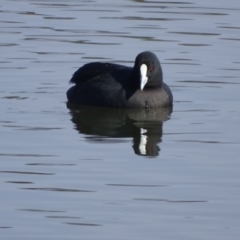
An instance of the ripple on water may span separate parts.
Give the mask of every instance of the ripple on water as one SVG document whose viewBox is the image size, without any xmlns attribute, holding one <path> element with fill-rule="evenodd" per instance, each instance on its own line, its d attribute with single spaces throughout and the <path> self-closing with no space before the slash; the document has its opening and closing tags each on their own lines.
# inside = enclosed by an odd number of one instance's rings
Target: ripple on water
<svg viewBox="0 0 240 240">
<path fill-rule="evenodd" d="M 151 1 L 104 0 L 84 1 L 54 1 L 37 0 L 11 1 L 3 0 L 1 4 L 0 39 L 1 56 L 0 65 L 1 72 L 0 107 L 0 133 L 2 137 L 0 153 L 1 167 L 0 173 L 1 195 L 1 206 L 0 233 L 2 239 L 26 239 L 40 236 L 46 240 L 50 237 L 64 239 L 74 238 L 91 239 L 179 239 L 207 239 L 230 240 L 239 238 L 239 157 L 239 76 L 239 1 Z M 155 51 L 161 61 L 165 79 L 174 93 L 174 108 L 163 111 L 148 110 L 132 111 L 88 109 L 82 106 L 75 109 L 65 105 L 68 80 L 77 68 L 90 61 L 110 61 L 132 66 L 136 55 L 143 50 Z"/>
</svg>

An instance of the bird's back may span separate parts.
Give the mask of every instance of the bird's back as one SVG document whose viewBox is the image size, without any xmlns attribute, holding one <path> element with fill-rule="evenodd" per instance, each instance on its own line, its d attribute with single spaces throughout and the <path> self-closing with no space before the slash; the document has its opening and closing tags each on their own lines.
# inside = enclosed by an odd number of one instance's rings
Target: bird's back
<svg viewBox="0 0 240 240">
<path fill-rule="evenodd" d="M 129 68 L 127 67 L 122 65 L 109 63 L 95 62 L 90 63 L 86 64 L 77 70 L 73 75 L 70 81 L 72 83 L 79 84 L 87 81 L 102 75 L 106 74 L 110 74 L 117 70 Z"/>
</svg>

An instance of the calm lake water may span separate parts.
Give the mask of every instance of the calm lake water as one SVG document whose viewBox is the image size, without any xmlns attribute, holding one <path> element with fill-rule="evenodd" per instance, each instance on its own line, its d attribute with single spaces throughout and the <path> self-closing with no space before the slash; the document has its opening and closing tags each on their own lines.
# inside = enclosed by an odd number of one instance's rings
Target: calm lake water
<svg viewBox="0 0 240 240">
<path fill-rule="evenodd" d="M 47 0 L 0 0 L 0 113 L 0 214 L 0 239 L 49 239 L 130 240 L 163 239 L 168 240 L 185 239 L 237 240 L 240 234 L 240 139 L 239 135 L 240 111 L 240 0 L 220 1 L 183 1 L 77 0 L 61 1 Z M 156 110 L 123 110 L 80 107 L 74 110 L 66 104 L 66 91 L 70 86 L 68 82 L 74 71 L 85 63 L 92 61 L 109 61 L 132 66 L 136 55 L 145 50 L 154 51 L 161 61 L 165 82 L 171 87 L 174 97 L 174 109 Z"/>
</svg>

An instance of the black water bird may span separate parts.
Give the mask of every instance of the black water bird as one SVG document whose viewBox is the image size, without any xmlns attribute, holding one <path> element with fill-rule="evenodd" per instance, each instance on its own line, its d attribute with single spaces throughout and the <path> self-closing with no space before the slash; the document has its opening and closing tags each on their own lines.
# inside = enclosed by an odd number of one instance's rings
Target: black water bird
<svg viewBox="0 0 240 240">
<path fill-rule="evenodd" d="M 136 57 L 134 67 L 130 67 L 117 64 L 109 63 L 94 62 L 86 64 L 77 70 L 73 75 L 70 82 L 76 84 L 67 91 L 68 102 L 70 103 L 82 105 L 106 107 L 121 108 L 154 108 L 171 106 L 173 102 L 173 98 L 172 93 L 168 85 L 163 82 L 163 77 L 161 65 L 156 55 L 151 52 L 147 51 L 141 53 Z"/>
</svg>

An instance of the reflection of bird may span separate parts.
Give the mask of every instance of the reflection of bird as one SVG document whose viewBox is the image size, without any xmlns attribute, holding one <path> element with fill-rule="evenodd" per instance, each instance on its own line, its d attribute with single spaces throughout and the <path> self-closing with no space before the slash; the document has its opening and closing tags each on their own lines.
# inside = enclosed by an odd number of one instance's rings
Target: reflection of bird
<svg viewBox="0 0 240 240">
<path fill-rule="evenodd" d="M 155 54 L 148 52 L 141 52 L 136 58 L 134 68 L 116 64 L 95 62 L 86 64 L 75 72 L 70 82 L 76 84 L 67 91 L 68 102 L 77 104 L 107 107 L 132 108 L 149 108 L 156 107 L 171 106 L 173 101 L 171 90 L 163 81 L 162 69 L 159 61 Z"/>
<path fill-rule="evenodd" d="M 161 141 L 162 135 L 162 129 L 163 121 L 167 121 L 172 111 L 172 108 L 136 109 L 101 108 L 97 107 L 78 106 L 67 103 L 67 107 L 70 109 L 70 113 L 72 117 L 72 121 L 75 125 L 76 130 L 81 134 L 85 134 L 87 141 L 96 142 L 96 141 L 105 143 L 114 142 L 114 143 L 123 141 L 123 138 L 133 138 L 133 149 L 136 154 L 146 156 L 158 156 L 160 149 L 158 145 Z"/>
<path fill-rule="evenodd" d="M 162 122 L 157 124 L 156 123 L 150 123 L 148 127 L 142 128 L 141 127 L 139 137 L 135 138 L 135 141 L 132 142 L 134 143 L 133 146 L 134 152 L 139 155 L 148 156 L 157 156 L 160 150 L 159 145 L 157 144 L 161 142 L 162 134 Z"/>
</svg>

